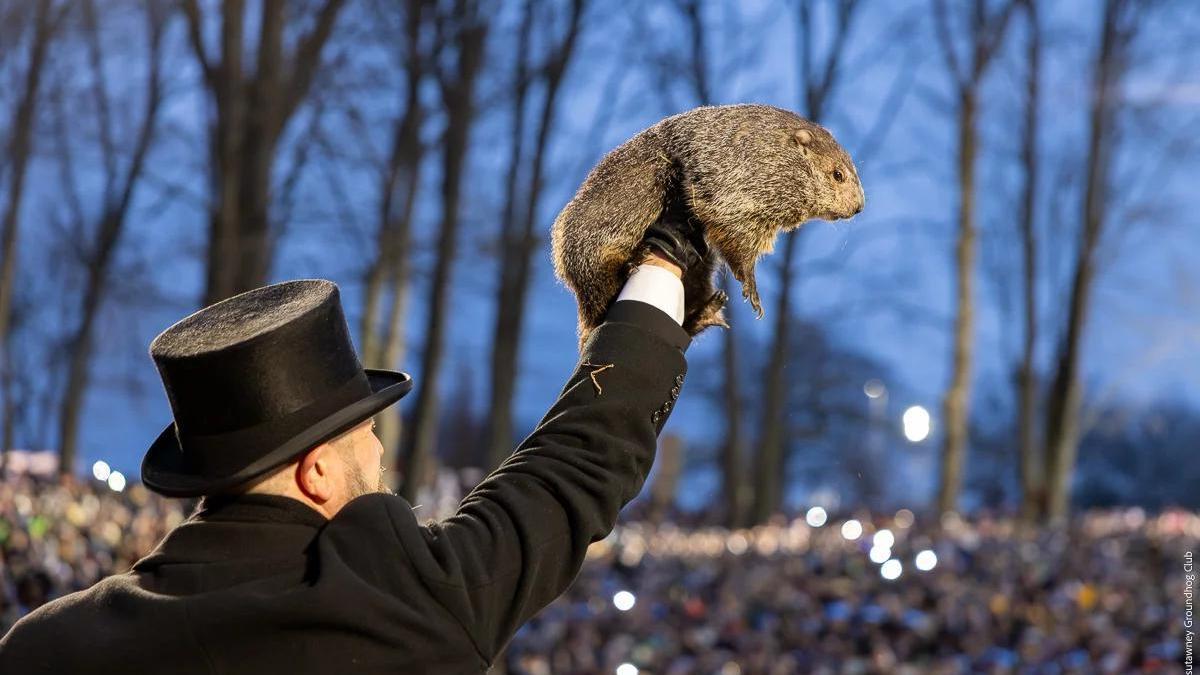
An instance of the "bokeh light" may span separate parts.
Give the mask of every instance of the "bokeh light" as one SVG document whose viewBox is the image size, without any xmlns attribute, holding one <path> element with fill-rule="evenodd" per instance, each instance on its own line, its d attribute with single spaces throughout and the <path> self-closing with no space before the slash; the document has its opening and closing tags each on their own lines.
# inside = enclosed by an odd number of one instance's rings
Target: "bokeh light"
<svg viewBox="0 0 1200 675">
<path fill-rule="evenodd" d="M 876 399 L 886 394 L 886 388 L 882 381 L 876 379 L 872 379 L 865 382 L 863 389 L 864 393 L 868 398 Z"/>
<path fill-rule="evenodd" d="M 937 557 L 934 551 L 927 549 L 921 551 L 916 555 L 915 562 L 916 568 L 921 571 L 930 571 L 937 565 Z"/>
<path fill-rule="evenodd" d="M 630 663 L 621 663 L 616 669 L 616 675 L 638 675 L 639 669 L 634 665 Z"/>
<path fill-rule="evenodd" d="M 841 534 L 844 539 L 851 541 L 857 540 L 862 535 L 863 529 L 862 524 L 856 519 L 851 519 L 842 524 L 841 530 Z"/>
<path fill-rule="evenodd" d="M 93 475 L 97 481 L 107 481 L 111 473 L 111 469 L 107 462 L 99 460 L 93 464 L 92 469 Z"/>
<path fill-rule="evenodd" d="M 126 485 L 126 480 L 123 474 L 119 471 L 111 471 L 107 478 L 107 483 L 110 489 L 116 492 L 120 492 L 123 491 Z"/>
<path fill-rule="evenodd" d="M 877 564 L 885 563 L 891 556 L 891 549 L 888 547 L 873 546 L 868 554 L 871 561 Z"/>
<path fill-rule="evenodd" d="M 912 526 L 915 520 L 915 517 L 912 511 L 906 508 L 902 508 L 895 514 L 894 519 L 896 526 L 902 529 L 906 529 Z"/>
<path fill-rule="evenodd" d="M 739 533 L 732 534 L 726 542 L 726 549 L 731 553 L 735 555 L 740 555 L 746 552 L 749 546 L 749 543 L 745 536 Z"/>
<path fill-rule="evenodd" d="M 891 549 L 895 542 L 895 536 L 889 529 L 881 529 L 875 533 L 872 541 L 874 546 Z"/>
<path fill-rule="evenodd" d="M 931 420 L 929 412 L 923 406 L 910 406 L 903 414 L 902 418 L 904 435 L 911 442 L 919 442 L 925 440 L 928 436 L 930 432 Z"/>
<path fill-rule="evenodd" d="M 822 527 L 827 521 L 828 515 L 825 509 L 819 506 L 814 506 L 807 511 L 805 520 L 810 527 Z"/>
<path fill-rule="evenodd" d="M 900 577 L 902 572 L 902 563 L 897 559 L 891 559 L 884 562 L 880 568 L 880 573 L 883 578 L 887 580 L 894 580 Z"/>
<path fill-rule="evenodd" d="M 628 611 L 636 604 L 636 598 L 632 592 L 622 590 L 613 595 L 613 605 L 620 611 Z"/>
</svg>

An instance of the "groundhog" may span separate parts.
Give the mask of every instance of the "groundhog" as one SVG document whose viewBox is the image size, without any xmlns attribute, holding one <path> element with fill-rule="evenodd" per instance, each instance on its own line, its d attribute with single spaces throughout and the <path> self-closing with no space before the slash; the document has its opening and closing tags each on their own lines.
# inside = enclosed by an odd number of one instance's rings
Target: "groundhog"
<svg viewBox="0 0 1200 675">
<path fill-rule="evenodd" d="M 580 343 L 601 321 L 632 267 L 644 234 L 665 209 L 678 210 L 699 221 L 710 249 L 702 265 L 692 265 L 683 279 L 690 307 L 683 326 L 692 336 L 709 326 L 726 326 L 722 310 L 728 299 L 714 287 L 713 272 L 722 259 L 742 286 L 743 295 L 760 318 L 763 313 L 754 275 L 757 258 L 772 251 L 779 231 L 792 231 L 810 219 L 841 220 L 861 212 L 865 199 L 857 171 L 850 157 L 826 129 L 787 110 L 768 105 L 744 104 L 702 107 L 663 119 L 611 151 L 593 168 L 573 198 L 558 215 L 550 231 L 556 275 L 575 293 L 579 307 Z"/>
</svg>

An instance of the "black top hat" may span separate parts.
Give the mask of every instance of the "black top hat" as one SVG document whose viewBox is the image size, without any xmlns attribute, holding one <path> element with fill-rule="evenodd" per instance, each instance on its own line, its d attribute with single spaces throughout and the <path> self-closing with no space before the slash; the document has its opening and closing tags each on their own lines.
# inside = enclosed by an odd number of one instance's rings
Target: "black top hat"
<svg viewBox="0 0 1200 675">
<path fill-rule="evenodd" d="M 406 373 L 362 368 L 353 347 L 335 283 L 325 280 L 296 280 L 258 288 L 211 305 L 183 319 L 158 335 L 150 345 L 150 354 L 158 369 L 174 414 L 174 423 L 167 427 L 148 450 L 142 462 L 142 480 L 148 488 L 165 496 L 183 497 L 216 494 L 249 481 L 293 459 L 297 455 L 348 430 L 400 399 L 412 389 L 412 380 Z"/>
</svg>

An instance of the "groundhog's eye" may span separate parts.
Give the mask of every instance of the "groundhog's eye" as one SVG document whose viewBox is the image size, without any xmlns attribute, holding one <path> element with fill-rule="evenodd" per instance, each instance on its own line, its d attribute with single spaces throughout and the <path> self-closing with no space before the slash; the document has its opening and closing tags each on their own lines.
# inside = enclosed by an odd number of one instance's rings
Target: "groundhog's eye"
<svg viewBox="0 0 1200 675">
<path fill-rule="evenodd" d="M 844 182 L 845 178 L 843 172 L 839 169 L 835 169 L 832 175 L 835 181 L 840 182 L 838 183 Z"/>
</svg>

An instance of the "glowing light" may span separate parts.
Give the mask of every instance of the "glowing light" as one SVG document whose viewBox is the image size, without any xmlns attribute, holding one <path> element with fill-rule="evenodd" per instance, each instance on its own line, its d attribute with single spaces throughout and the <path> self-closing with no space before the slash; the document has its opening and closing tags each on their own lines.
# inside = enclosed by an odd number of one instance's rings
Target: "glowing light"
<svg viewBox="0 0 1200 675">
<path fill-rule="evenodd" d="M 116 492 L 122 492 L 126 485 L 126 480 L 123 474 L 119 471 L 113 471 L 108 475 L 107 482 L 109 488 Z"/>
<path fill-rule="evenodd" d="M 851 541 L 857 540 L 862 535 L 863 529 L 862 524 L 856 519 L 846 520 L 841 527 L 841 534 L 844 539 Z"/>
<path fill-rule="evenodd" d="M 726 543 L 726 547 L 729 552 L 735 555 L 740 555 L 746 552 L 749 546 L 749 544 L 745 536 L 739 533 L 735 533 L 729 537 Z"/>
<path fill-rule="evenodd" d="M 891 549 L 888 547 L 873 546 L 868 554 L 871 561 L 877 564 L 885 563 L 891 556 Z"/>
<path fill-rule="evenodd" d="M 863 389 L 864 393 L 868 398 L 875 399 L 879 398 L 886 394 L 886 388 L 882 381 L 876 379 L 872 379 L 865 382 Z"/>
<path fill-rule="evenodd" d="M 616 668 L 616 675 L 638 675 L 639 669 L 634 665 L 630 663 L 623 663 Z"/>
<path fill-rule="evenodd" d="M 874 546 L 891 549 L 895 542 L 895 536 L 889 529 L 881 529 L 875 533 L 872 541 Z"/>
<path fill-rule="evenodd" d="M 814 506 L 807 511 L 806 516 L 806 521 L 808 525 L 815 528 L 823 526 L 827 521 L 827 513 L 825 509 L 819 506 Z"/>
<path fill-rule="evenodd" d="M 899 528 L 906 529 L 913 525 L 915 517 L 912 511 L 902 507 L 895 515 L 894 519 L 896 524 Z"/>
<path fill-rule="evenodd" d="M 921 571 L 930 571 L 937 565 L 937 557 L 934 551 L 927 549 L 921 551 L 916 555 L 915 562 L 916 568 Z"/>
<path fill-rule="evenodd" d="M 620 591 L 615 594 L 614 595 L 612 600 L 615 607 L 622 612 L 630 610 L 636 604 L 636 598 L 633 593 L 626 591 Z"/>
<path fill-rule="evenodd" d="M 103 481 L 108 480 L 111 470 L 110 466 L 104 460 L 98 460 L 93 464 L 92 469 L 93 475 L 96 480 Z"/>
<path fill-rule="evenodd" d="M 889 559 L 881 565 L 880 572 L 881 576 L 887 580 L 894 580 L 900 577 L 902 572 L 902 563 L 897 559 Z"/>
<path fill-rule="evenodd" d="M 920 442 L 927 438 L 930 432 L 931 420 L 929 412 L 924 408 L 920 406 L 912 406 L 905 410 L 902 417 L 903 428 L 905 437 L 911 442 Z"/>
</svg>

